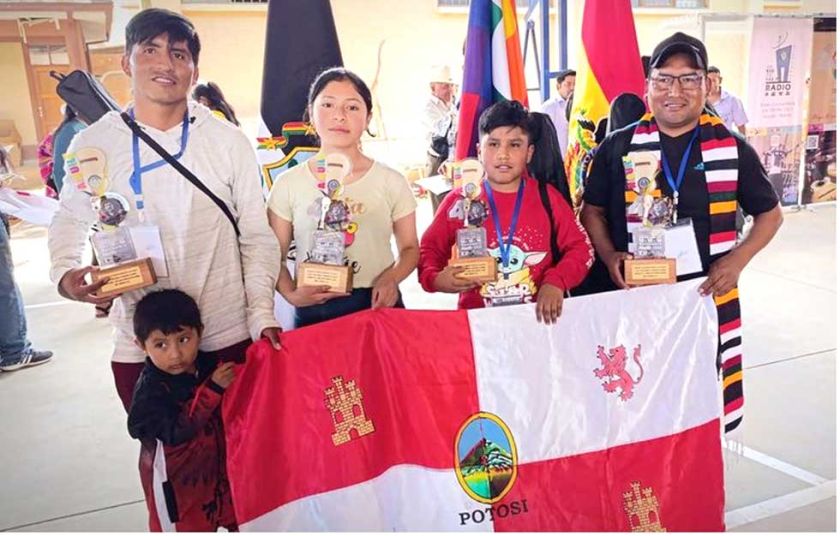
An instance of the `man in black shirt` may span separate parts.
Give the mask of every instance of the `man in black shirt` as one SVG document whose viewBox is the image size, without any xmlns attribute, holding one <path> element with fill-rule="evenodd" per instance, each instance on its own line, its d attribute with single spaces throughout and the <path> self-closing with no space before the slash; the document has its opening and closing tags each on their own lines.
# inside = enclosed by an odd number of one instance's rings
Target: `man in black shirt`
<svg viewBox="0 0 840 536">
<path fill-rule="evenodd" d="M 711 222 L 718 205 L 710 196 L 706 173 L 722 166 L 722 161 L 705 162 L 700 143 L 695 143 L 708 90 L 706 49 L 700 41 L 680 32 L 657 45 L 651 59 L 651 69 L 647 80 L 646 95 L 658 133 L 662 166 L 667 161 L 678 192 L 677 218 L 691 218 L 705 280 L 701 286 L 701 293 L 723 296 L 735 288 L 740 273 L 754 255 L 768 244 L 782 223 L 782 214 L 777 197 L 753 148 L 739 135 L 733 134 L 737 148 L 737 203 L 749 214 L 754 216 L 754 226 L 746 239 L 723 255 L 713 255 L 710 251 Z M 598 147 L 585 186 L 581 222 L 589 234 L 599 258 L 585 287 L 590 293 L 628 287 L 624 280 L 622 268 L 624 259 L 632 256 L 628 251 L 625 161 L 637 128 L 635 124 L 610 134 Z M 662 196 L 674 198 L 674 189 L 661 170 L 655 177 Z M 679 178 L 679 169 L 685 150 L 689 151 L 687 164 L 683 177 Z M 685 274 L 684 278 L 696 277 L 696 274 Z"/>
</svg>

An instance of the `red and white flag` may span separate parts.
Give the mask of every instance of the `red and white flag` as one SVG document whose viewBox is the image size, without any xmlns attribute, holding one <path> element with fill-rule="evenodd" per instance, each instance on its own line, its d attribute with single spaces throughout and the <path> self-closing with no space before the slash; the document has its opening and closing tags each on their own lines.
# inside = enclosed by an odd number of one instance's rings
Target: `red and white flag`
<svg viewBox="0 0 840 536">
<path fill-rule="evenodd" d="M 551 327 L 535 322 L 533 304 L 503 308 L 445 312 L 390 310 L 369 311 L 285 334 L 281 352 L 262 342 L 254 345 L 224 399 L 229 477 L 241 530 L 476 531 L 722 531 L 724 500 L 720 418 L 722 411 L 716 370 L 717 324 L 712 298 L 700 298 L 696 281 L 616 292 L 566 300 L 560 321 Z"/>
</svg>

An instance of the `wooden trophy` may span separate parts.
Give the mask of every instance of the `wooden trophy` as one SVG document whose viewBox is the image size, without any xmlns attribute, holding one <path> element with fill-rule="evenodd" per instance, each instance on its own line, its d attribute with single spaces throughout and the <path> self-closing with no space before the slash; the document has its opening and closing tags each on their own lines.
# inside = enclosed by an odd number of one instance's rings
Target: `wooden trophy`
<svg viewBox="0 0 840 536">
<path fill-rule="evenodd" d="M 481 184 L 483 177 L 483 168 L 477 160 L 471 159 L 461 163 L 458 167 L 463 195 L 463 199 L 457 202 L 462 204 L 464 223 L 464 227 L 458 230 L 456 236 L 456 243 L 453 249 L 453 257 L 449 262 L 450 266 L 466 268 L 463 272 L 459 273 L 456 277 L 482 283 L 497 281 L 497 264 L 496 259 L 488 254 L 486 231 L 483 224 L 488 215 L 487 206 L 479 199 L 481 191 Z"/>
<path fill-rule="evenodd" d="M 101 150 L 94 148 L 82 148 L 72 155 L 70 163 L 71 177 L 78 189 L 91 195 L 92 207 L 97 214 L 101 229 L 92 236 L 92 244 L 101 268 L 91 273 L 91 280 L 95 283 L 107 278 L 108 282 L 95 293 L 100 297 L 113 297 L 126 292 L 150 286 L 158 282 L 151 258 L 138 258 L 130 230 L 123 225 L 130 210 L 130 204 L 122 195 L 108 191 L 109 183 L 105 155 Z"/>
<path fill-rule="evenodd" d="M 624 260 L 624 279 L 629 286 L 638 286 L 671 283 L 676 283 L 676 259 L 665 257 L 666 226 L 671 219 L 674 210 L 668 199 L 655 200 L 656 183 L 655 177 L 659 167 L 659 160 L 654 152 L 630 152 L 625 159 L 625 166 L 629 167 L 628 180 L 634 180 L 637 200 L 630 208 L 641 220 L 641 226 L 632 231 L 633 241 L 635 247 L 634 258 Z M 670 207 L 662 210 L 656 210 L 661 207 Z"/>
<path fill-rule="evenodd" d="M 299 264 L 297 271 L 297 286 L 329 286 L 331 292 L 349 293 L 353 287 L 353 270 L 345 261 L 345 232 L 350 222 L 350 211 L 346 202 L 340 198 L 343 191 L 343 182 L 352 170 L 350 160 L 342 154 L 331 154 L 323 157 L 319 154 L 316 158 L 319 186 L 323 193 L 318 228 L 312 234 L 312 242 L 307 260 Z"/>
</svg>

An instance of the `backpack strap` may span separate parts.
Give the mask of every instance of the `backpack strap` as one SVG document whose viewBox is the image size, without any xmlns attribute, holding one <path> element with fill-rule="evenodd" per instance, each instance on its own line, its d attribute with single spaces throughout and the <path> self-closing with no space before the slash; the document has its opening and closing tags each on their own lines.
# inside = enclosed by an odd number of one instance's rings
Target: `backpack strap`
<svg viewBox="0 0 840 536">
<path fill-rule="evenodd" d="M 233 215 L 227 205 L 204 184 L 190 171 L 164 149 L 141 128 L 126 112 L 122 112 L 120 116 L 133 132 L 191 183 L 203 193 L 209 197 L 222 211 L 232 224 L 237 237 L 240 237 L 240 231 Z"/>
<path fill-rule="evenodd" d="M 542 181 L 538 181 L 540 196 L 542 203 L 548 217 L 550 224 L 550 240 L 552 259 L 552 266 L 556 265 L 560 260 L 561 255 L 557 243 L 557 232 L 548 192 L 548 185 Z"/>
</svg>

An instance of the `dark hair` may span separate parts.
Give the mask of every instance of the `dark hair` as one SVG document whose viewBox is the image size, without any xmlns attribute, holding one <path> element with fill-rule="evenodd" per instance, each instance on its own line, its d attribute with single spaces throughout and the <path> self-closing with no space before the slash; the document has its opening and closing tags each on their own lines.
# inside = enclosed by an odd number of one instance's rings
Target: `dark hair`
<svg viewBox="0 0 840 536">
<path fill-rule="evenodd" d="M 211 109 L 219 111 L 225 116 L 228 121 L 238 126 L 241 126 L 237 119 L 233 108 L 226 100 L 221 90 L 218 85 L 212 82 L 208 82 L 205 84 L 197 84 L 194 89 L 192 95 L 193 99 L 197 101 L 203 97 L 209 101 Z"/>
<path fill-rule="evenodd" d="M 640 57 L 642 65 L 645 80 L 649 78 L 650 70 L 650 66 L 651 56 L 644 55 Z"/>
<path fill-rule="evenodd" d="M 483 136 L 500 127 L 519 127 L 528 135 L 530 144 L 533 144 L 532 127 L 529 113 L 520 102 L 505 100 L 496 103 L 484 110 L 479 119 L 479 136 Z"/>
<path fill-rule="evenodd" d="M 567 77 L 572 76 L 576 76 L 576 71 L 571 69 L 568 69 L 560 71 L 555 79 L 557 84 L 561 84 Z"/>
<path fill-rule="evenodd" d="M 84 123 L 84 124 L 88 125 L 92 122 L 89 120 L 76 110 L 68 103 L 65 103 L 65 107 L 64 116 L 62 120 L 52 133 L 58 132 L 65 125 L 73 120 L 77 119 Z"/>
<path fill-rule="evenodd" d="M 707 71 L 707 74 L 713 74 L 711 73 L 721 74 L 720 69 L 715 66 L 710 66 Z"/>
<path fill-rule="evenodd" d="M 198 65 L 201 46 L 199 38 L 194 26 L 188 19 L 177 13 L 165 9 L 151 8 L 139 12 L 129 21 L 125 31 L 126 54 L 130 54 L 134 45 L 146 43 L 163 34 L 167 33 L 170 43 L 185 41 L 192 56 L 194 64 Z"/>
<path fill-rule="evenodd" d="M 143 344 L 154 330 L 158 330 L 167 335 L 178 331 L 186 327 L 191 327 L 200 331 L 203 327 L 197 303 L 188 295 L 179 289 L 167 289 L 148 294 L 137 303 L 133 320 L 134 336 Z"/>
<path fill-rule="evenodd" d="M 562 195 L 569 205 L 572 206 L 570 190 L 566 175 L 563 157 L 557 136 L 555 127 L 550 117 L 544 113 L 532 112 L 531 117 L 532 132 L 531 136 L 534 147 L 533 155 L 527 167 L 529 174 L 539 182 L 544 182 L 555 187 Z"/>
<path fill-rule="evenodd" d="M 358 75 L 343 67 L 332 67 L 320 73 L 315 79 L 311 85 L 309 91 L 307 112 L 305 113 L 304 120 L 308 120 L 308 107 L 312 106 L 314 101 L 330 82 L 337 81 L 350 81 L 353 85 L 355 89 L 360 95 L 366 106 L 368 114 L 371 114 L 373 108 L 371 92 L 367 85 Z"/>
<path fill-rule="evenodd" d="M 567 122 L 571 122 L 571 113 L 573 108 L 574 96 L 574 91 L 572 91 L 566 100 L 566 106 L 565 104 L 564 114 Z"/>
<path fill-rule="evenodd" d="M 71 105 L 67 104 L 65 106 L 64 115 L 62 123 L 65 123 L 73 120 L 79 115 Z"/>
</svg>

